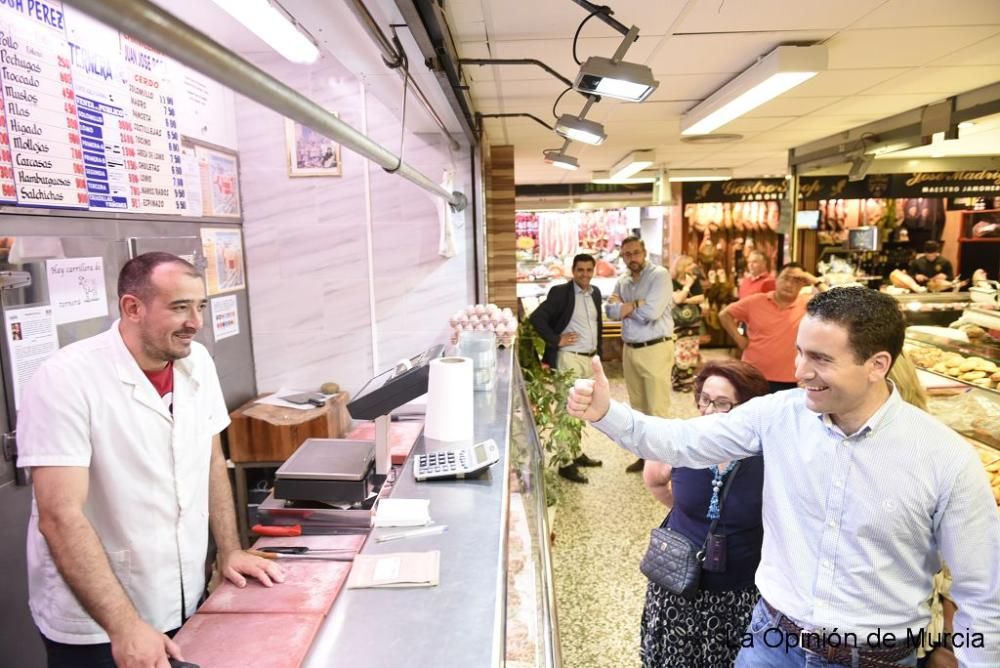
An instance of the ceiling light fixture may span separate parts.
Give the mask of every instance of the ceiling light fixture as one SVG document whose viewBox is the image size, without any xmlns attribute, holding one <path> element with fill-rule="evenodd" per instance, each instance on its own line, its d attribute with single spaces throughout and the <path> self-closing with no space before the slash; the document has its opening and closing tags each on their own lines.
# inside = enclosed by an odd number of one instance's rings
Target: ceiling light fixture
<svg viewBox="0 0 1000 668">
<path fill-rule="evenodd" d="M 565 113 L 559 117 L 555 125 L 555 131 L 560 135 L 568 139 L 591 145 L 598 145 L 604 142 L 607 137 L 603 125 L 597 122 L 576 117 Z"/>
<path fill-rule="evenodd" d="M 779 46 L 760 59 L 753 65 L 682 116 L 681 121 L 681 135 L 707 134 L 811 78 L 827 68 L 827 48 L 822 45 L 807 46 Z"/>
<path fill-rule="evenodd" d="M 297 64 L 311 64 L 318 60 L 320 53 L 315 43 L 290 16 L 267 0 L 213 0 L 216 4 L 286 59 Z"/>
<path fill-rule="evenodd" d="M 619 179 L 612 179 L 609 171 L 594 171 L 592 174 L 591 183 L 600 184 L 641 184 L 656 183 L 657 177 L 649 172 L 641 172 L 631 177 Z"/>
<path fill-rule="evenodd" d="M 851 166 L 848 173 L 848 182 L 854 182 L 863 180 L 872 164 L 875 156 L 868 154 L 862 154 L 851 158 Z"/>
<path fill-rule="evenodd" d="M 611 179 L 617 181 L 634 175 L 638 172 L 652 165 L 655 160 L 655 155 L 653 151 L 649 150 L 642 150 L 640 151 L 632 151 L 612 166 L 609 171 Z"/>
<path fill-rule="evenodd" d="M 546 149 L 543 152 L 545 162 L 555 167 L 571 171 L 579 169 L 578 159 L 565 153 L 564 154 L 563 149 Z"/>
<path fill-rule="evenodd" d="M 658 87 L 659 82 L 654 79 L 651 69 L 645 65 L 592 56 L 584 62 L 574 82 L 574 88 L 579 92 L 604 96 L 631 102 L 642 102 Z"/>
<path fill-rule="evenodd" d="M 668 182 L 689 182 L 712 181 L 727 181 L 732 179 L 732 169 L 670 169 L 667 173 Z"/>
</svg>

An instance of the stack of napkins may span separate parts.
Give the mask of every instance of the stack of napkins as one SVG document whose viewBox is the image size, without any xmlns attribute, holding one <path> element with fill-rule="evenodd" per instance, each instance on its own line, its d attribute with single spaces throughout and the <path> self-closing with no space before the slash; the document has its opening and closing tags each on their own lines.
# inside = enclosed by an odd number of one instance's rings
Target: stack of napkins
<svg viewBox="0 0 1000 668">
<path fill-rule="evenodd" d="M 347 583 L 348 589 L 367 588 L 392 588 L 437 586 L 439 582 L 439 568 L 440 552 L 436 550 L 425 552 L 396 553 L 372 555 L 356 555 Z"/>
<path fill-rule="evenodd" d="M 389 498 L 379 501 L 374 520 L 374 527 L 390 527 L 423 526 L 430 524 L 431 520 L 429 513 L 429 499 L 402 499 Z"/>
</svg>

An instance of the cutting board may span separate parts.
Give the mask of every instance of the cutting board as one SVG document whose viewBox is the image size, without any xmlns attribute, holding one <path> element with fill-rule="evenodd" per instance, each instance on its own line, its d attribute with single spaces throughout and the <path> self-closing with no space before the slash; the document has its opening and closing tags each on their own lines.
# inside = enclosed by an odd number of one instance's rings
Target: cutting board
<svg viewBox="0 0 1000 668">
<path fill-rule="evenodd" d="M 325 560 L 308 560 L 291 558 L 276 560 L 285 572 L 285 582 L 268 587 L 249 577 L 246 587 L 240 588 L 226 580 L 218 586 L 198 611 L 206 613 L 245 613 L 249 612 L 288 613 L 304 612 L 326 614 L 339 594 L 350 572 L 352 562 Z M 315 549 L 348 549 L 355 553 L 361 548 L 366 536 L 303 536 L 291 538 L 260 538 L 253 547 L 278 546 L 305 546 Z"/>
<path fill-rule="evenodd" d="M 185 660 L 206 668 L 299 668 L 324 617 L 320 614 L 285 614 L 279 615 L 259 613 L 239 614 L 208 614 L 200 612 L 185 623 L 174 639 L 181 648 Z"/>
</svg>

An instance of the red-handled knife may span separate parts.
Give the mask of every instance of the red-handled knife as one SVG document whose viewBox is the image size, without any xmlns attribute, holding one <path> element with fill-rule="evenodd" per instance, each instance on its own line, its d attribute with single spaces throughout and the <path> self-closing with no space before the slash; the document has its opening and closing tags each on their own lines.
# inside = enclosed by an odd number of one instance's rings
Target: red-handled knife
<svg viewBox="0 0 1000 668">
<path fill-rule="evenodd" d="M 294 537 L 304 535 L 361 535 L 369 533 L 369 529 L 364 527 L 320 526 L 313 526 L 291 525 L 285 526 L 256 524 L 252 528 L 252 532 L 259 536 L 282 537 Z"/>
</svg>

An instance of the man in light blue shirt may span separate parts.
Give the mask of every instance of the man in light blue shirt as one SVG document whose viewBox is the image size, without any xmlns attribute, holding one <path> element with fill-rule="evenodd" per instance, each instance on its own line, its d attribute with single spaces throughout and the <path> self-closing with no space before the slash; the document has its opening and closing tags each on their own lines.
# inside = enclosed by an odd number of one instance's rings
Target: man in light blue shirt
<svg viewBox="0 0 1000 668">
<path fill-rule="evenodd" d="M 905 325 L 895 300 L 875 291 L 854 287 L 833 289 L 811 299 L 796 338 L 796 376 L 801 387 L 755 399 L 729 412 L 682 421 L 648 417 L 610 400 L 607 381 L 597 359 L 593 381 L 578 381 L 568 400 L 569 413 L 584 418 L 633 453 L 678 466 L 704 468 L 719 462 L 763 454 L 766 468 L 763 503 L 764 541 L 756 582 L 762 596 L 744 637 L 736 668 L 808 666 L 912 666 L 930 616 L 927 602 L 941 559 L 948 563 L 955 579 L 950 593 L 958 608 L 953 622 L 955 634 L 946 639 L 961 666 L 1000 667 L 1000 521 L 986 475 L 971 445 L 936 419 L 902 400 L 886 377 L 903 344 Z"/>
<path fill-rule="evenodd" d="M 644 414 L 667 417 L 670 405 L 671 374 L 674 356 L 672 308 L 673 302 L 671 277 L 666 269 L 647 262 L 644 241 L 634 236 L 622 240 L 621 255 L 630 271 L 619 279 L 606 307 L 606 313 L 609 318 L 622 321 L 623 355 L 623 368 L 630 405 Z M 642 471 L 644 461 L 640 459 L 627 467 L 628 472 Z"/>
</svg>

